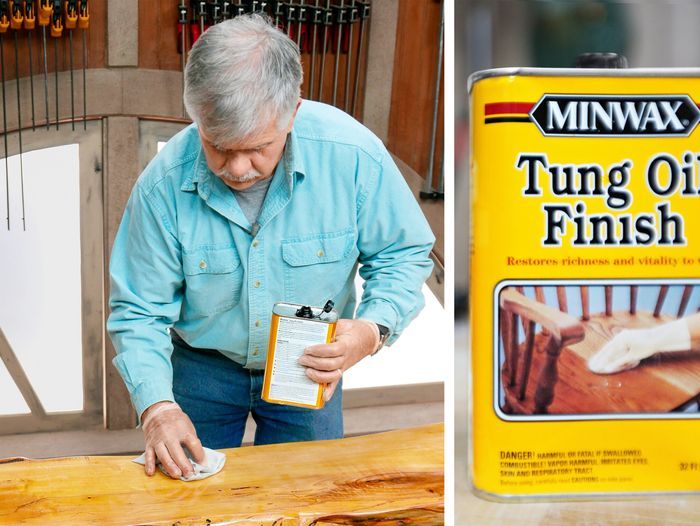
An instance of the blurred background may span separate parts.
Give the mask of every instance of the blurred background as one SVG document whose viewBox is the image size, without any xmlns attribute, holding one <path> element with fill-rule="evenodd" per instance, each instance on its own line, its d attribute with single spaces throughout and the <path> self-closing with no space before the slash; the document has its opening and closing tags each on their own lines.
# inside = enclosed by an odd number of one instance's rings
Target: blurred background
<svg viewBox="0 0 700 526">
<path fill-rule="evenodd" d="M 700 20 L 700 0 L 646 0 L 626 1 L 604 0 L 455 0 L 455 195 L 456 316 L 465 315 L 468 278 L 468 203 L 469 199 L 468 150 L 469 137 L 467 84 L 469 75 L 476 71 L 500 67 L 573 67 L 576 56 L 586 52 L 613 52 L 627 56 L 630 67 L 700 67 L 700 33 L 696 28 Z"/>
</svg>

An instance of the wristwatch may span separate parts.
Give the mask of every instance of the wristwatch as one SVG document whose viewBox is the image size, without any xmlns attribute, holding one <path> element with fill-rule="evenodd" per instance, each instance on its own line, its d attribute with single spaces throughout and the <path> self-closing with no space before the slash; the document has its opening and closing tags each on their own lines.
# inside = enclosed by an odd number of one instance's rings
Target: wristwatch
<svg viewBox="0 0 700 526">
<path fill-rule="evenodd" d="M 373 355 L 377 353 L 383 347 L 385 343 L 388 339 L 390 335 L 390 329 L 385 326 L 378 323 L 375 323 L 379 331 L 380 336 L 378 346 L 372 354 Z"/>
</svg>

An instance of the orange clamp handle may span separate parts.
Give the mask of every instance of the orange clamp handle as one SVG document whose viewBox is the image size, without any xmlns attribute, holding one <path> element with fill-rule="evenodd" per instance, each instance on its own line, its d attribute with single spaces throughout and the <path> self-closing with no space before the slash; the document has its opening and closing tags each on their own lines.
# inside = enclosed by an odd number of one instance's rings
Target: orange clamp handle
<svg viewBox="0 0 700 526">
<path fill-rule="evenodd" d="M 47 26 L 50 24 L 53 10 L 50 0 L 40 0 L 40 8 L 38 14 L 38 21 L 40 26 Z"/>
<path fill-rule="evenodd" d="M 78 27 L 81 29 L 88 29 L 89 25 L 89 8 L 86 1 L 84 9 L 80 9 L 78 13 Z"/>
<path fill-rule="evenodd" d="M 78 15 L 76 9 L 69 10 L 69 1 L 64 2 L 65 18 L 65 25 L 66 29 L 74 29 L 77 27 Z"/>
<path fill-rule="evenodd" d="M 23 10 L 20 2 L 16 1 L 10 1 L 10 11 L 11 15 L 10 24 L 11 29 L 18 30 L 22 28 L 24 16 L 23 15 Z"/>
<path fill-rule="evenodd" d="M 36 18 L 34 8 L 34 0 L 27 0 L 24 4 L 24 28 L 28 30 L 33 30 L 35 27 Z"/>
<path fill-rule="evenodd" d="M 52 21 L 51 28 L 51 37 L 58 38 L 62 37 L 63 27 L 63 23 L 61 17 L 57 17 Z"/>
</svg>

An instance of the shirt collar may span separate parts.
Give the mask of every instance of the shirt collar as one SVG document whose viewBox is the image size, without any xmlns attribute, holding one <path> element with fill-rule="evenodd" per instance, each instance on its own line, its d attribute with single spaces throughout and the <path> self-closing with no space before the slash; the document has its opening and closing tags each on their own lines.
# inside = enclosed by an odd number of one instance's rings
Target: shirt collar
<svg viewBox="0 0 700 526">
<path fill-rule="evenodd" d="M 284 167 L 290 184 L 295 180 L 299 182 L 303 181 L 306 174 L 305 168 L 299 145 L 298 135 L 293 127 L 287 138 L 283 155 Z"/>
<path fill-rule="evenodd" d="M 196 189 L 195 183 L 205 182 L 208 180 L 209 172 L 201 145 L 201 142 L 198 141 L 199 149 L 193 165 L 193 169 L 188 173 L 180 188 L 183 191 L 195 191 Z"/>
</svg>

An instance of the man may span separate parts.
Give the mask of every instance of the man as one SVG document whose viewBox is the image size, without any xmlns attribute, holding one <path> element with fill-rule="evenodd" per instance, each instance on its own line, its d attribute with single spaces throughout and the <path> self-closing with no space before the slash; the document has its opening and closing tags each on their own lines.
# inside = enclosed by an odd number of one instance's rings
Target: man
<svg viewBox="0 0 700 526">
<path fill-rule="evenodd" d="M 184 444 L 198 462 L 203 460 L 202 444 L 210 448 L 239 447 L 248 413 L 257 421 L 255 444 L 342 437 L 341 374 L 363 358 L 376 352 L 386 339 L 391 344 L 423 306 L 421 287 L 432 267 L 428 255 L 434 239 L 412 195 L 382 143 L 352 118 L 332 107 L 299 99 L 302 71 L 297 45 L 260 15 L 238 17 L 207 29 L 191 50 L 185 74 L 185 104 L 194 124 L 176 135 L 148 166 L 134 187 L 114 244 L 111 263 L 111 308 L 108 329 L 118 354 L 113 361 L 126 383 L 146 437 L 146 474 L 153 475 L 157 457 L 171 477 L 188 476 L 192 470 L 182 448 Z M 334 343 L 309 347 L 300 361 L 310 379 L 325 385 L 325 407 L 317 411 L 263 402 L 260 397 L 272 306 L 277 300 L 319 307 L 332 298 L 340 315 Z M 365 288 L 357 311 L 353 281 L 358 264 Z"/>
</svg>

